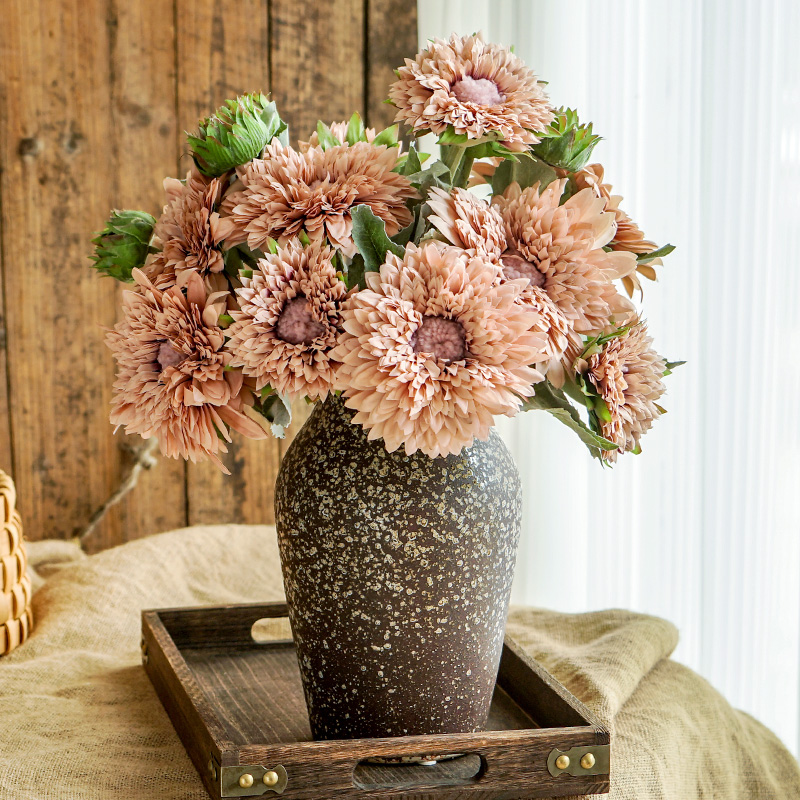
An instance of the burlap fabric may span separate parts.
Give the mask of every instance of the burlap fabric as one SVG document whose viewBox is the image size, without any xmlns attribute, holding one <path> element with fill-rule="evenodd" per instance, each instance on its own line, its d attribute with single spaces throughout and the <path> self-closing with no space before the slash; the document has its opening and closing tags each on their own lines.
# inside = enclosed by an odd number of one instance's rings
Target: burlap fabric
<svg viewBox="0 0 800 800">
<path fill-rule="evenodd" d="M 263 527 L 217 526 L 176 531 L 138 541 L 87 558 L 75 547 L 62 543 L 31 543 L 29 560 L 36 573 L 34 607 L 38 627 L 27 643 L 0 662 L 0 799 L 5 800 L 204 800 L 207 796 L 140 664 L 140 609 L 157 607 L 280 600 L 282 591 L 274 530 Z M 668 658 L 678 639 L 675 629 L 665 621 L 619 610 L 571 616 L 541 610 L 513 610 L 509 632 L 600 716 L 613 730 L 612 800 L 632 799 L 707 800 L 800 799 L 800 771 L 794 759 L 768 730 L 748 716 L 731 708 L 707 682 Z"/>
</svg>

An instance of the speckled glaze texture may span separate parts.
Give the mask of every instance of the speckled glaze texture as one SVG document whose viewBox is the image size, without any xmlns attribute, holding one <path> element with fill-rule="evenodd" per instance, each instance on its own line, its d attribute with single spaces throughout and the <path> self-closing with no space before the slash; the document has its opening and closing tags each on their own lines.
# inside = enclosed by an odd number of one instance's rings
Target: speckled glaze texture
<svg viewBox="0 0 800 800">
<path fill-rule="evenodd" d="M 485 725 L 498 669 L 520 528 L 521 496 L 519 476 L 510 454 L 494 430 L 487 442 L 477 442 L 457 456 L 433 459 L 421 454 L 387 453 L 381 440 L 371 442 L 339 398 L 331 398 L 318 405 L 286 453 L 276 486 L 276 518 L 287 599 L 314 739 L 376 737 L 478 731 Z"/>
</svg>

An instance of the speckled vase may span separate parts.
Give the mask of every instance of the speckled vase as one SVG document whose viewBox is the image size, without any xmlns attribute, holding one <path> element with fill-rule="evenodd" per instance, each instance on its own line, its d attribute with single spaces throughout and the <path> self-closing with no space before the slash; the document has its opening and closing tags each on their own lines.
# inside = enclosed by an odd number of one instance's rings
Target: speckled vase
<svg viewBox="0 0 800 800">
<path fill-rule="evenodd" d="M 338 397 L 319 403 L 287 451 L 276 485 L 276 518 L 286 595 L 314 739 L 364 738 L 479 731 L 486 723 L 500 658 L 520 528 L 521 496 L 519 475 L 509 452 L 494 430 L 486 442 L 478 442 L 458 455 L 432 459 L 422 454 L 387 453 L 381 440 L 371 442 Z"/>
</svg>

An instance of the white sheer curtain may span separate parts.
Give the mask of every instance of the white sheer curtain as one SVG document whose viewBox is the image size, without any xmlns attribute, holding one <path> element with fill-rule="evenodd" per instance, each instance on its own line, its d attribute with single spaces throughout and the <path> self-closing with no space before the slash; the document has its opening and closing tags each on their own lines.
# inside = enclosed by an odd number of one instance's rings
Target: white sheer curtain
<svg viewBox="0 0 800 800">
<path fill-rule="evenodd" d="M 800 4 L 795 0 L 603 0 L 425 0 L 419 3 L 420 39 L 481 30 L 491 39 L 511 45 L 545 81 L 554 104 L 576 107 L 605 139 L 594 151 L 627 209 L 651 239 L 679 246 L 666 261 L 658 285 L 646 284 L 644 308 L 658 349 L 671 359 L 689 360 L 668 379 L 667 414 L 643 440 L 644 454 L 623 458 L 614 470 L 602 470 L 570 433 L 549 417 L 534 412 L 501 425 L 521 469 L 525 491 L 525 525 L 513 600 L 572 612 L 618 605 L 672 619 L 682 633 L 676 657 L 708 678 L 731 702 L 767 724 L 797 753 L 800 659 L 800 312 Z"/>
</svg>

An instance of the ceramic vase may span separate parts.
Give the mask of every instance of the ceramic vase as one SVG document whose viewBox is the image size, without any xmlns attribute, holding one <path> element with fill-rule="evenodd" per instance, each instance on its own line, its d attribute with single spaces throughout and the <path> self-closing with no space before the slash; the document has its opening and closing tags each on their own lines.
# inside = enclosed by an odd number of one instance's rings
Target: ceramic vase
<svg viewBox="0 0 800 800">
<path fill-rule="evenodd" d="M 382 440 L 370 440 L 339 397 L 319 403 L 288 449 L 276 483 L 276 519 L 287 602 L 314 739 L 364 738 L 479 731 L 486 724 L 500 658 L 520 528 L 521 496 L 519 476 L 510 453 L 494 430 L 486 442 L 477 441 L 458 455 L 431 458 L 421 453 L 387 452 Z"/>
</svg>

